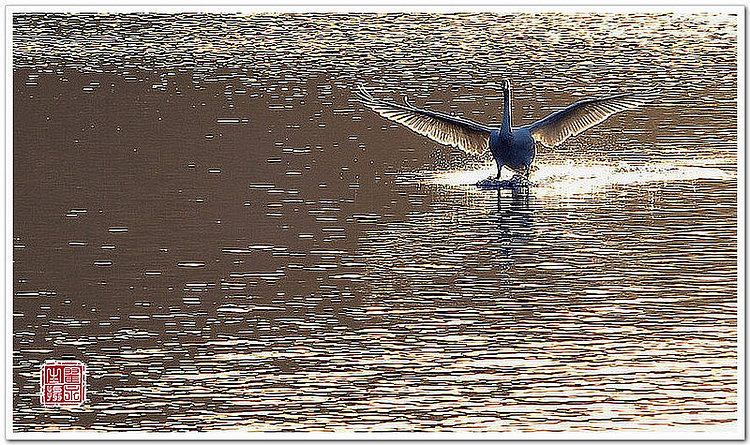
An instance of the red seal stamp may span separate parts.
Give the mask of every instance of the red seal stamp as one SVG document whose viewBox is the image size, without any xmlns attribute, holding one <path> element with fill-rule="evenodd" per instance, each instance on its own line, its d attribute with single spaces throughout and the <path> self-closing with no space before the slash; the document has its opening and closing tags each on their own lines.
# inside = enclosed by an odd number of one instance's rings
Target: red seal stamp
<svg viewBox="0 0 750 445">
<path fill-rule="evenodd" d="M 82 362 L 71 360 L 64 361 L 48 360 L 43 363 L 41 369 L 41 376 L 40 397 L 42 406 L 81 406 L 85 400 L 86 384 L 86 367 Z"/>
</svg>

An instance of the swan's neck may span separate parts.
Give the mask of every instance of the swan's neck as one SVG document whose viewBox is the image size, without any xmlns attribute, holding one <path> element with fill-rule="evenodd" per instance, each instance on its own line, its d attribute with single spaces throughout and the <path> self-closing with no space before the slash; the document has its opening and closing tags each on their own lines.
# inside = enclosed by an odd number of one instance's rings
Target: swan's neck
<svg viewBox="0 0 750 445">
<path fill-rule="evenodd" d="M 504 107 L 502 124 L 501 129 L 502 133 L 511 133 L 511 93 L 510 89 L 505 89 L 503 93 L 504 95 Z"/>
</svg>

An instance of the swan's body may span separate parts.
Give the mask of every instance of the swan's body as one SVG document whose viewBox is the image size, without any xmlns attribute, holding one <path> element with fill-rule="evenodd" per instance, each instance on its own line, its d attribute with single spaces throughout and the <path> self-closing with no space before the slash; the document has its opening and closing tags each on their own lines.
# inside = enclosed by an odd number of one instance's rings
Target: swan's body
<svg viewBox="0 0 750 445">
<path fill-rule="evenodd" d="M 405 101 L 405 105 L 395 104 L 376 99 L 363 89 L 358 94 L 364 104 L 386 118 L 402 124 L 416 132 L 438 142 L 458 148 L 473 154 L 481 154 L 489 150 L 497 165 L 497 178 L 499 179 L 502 168 L 506 167 L 528 179 L 536 152 L 537 144 L 553 147 L 560 145 L 566 140 L 602 122 L 616 113 L 643 105 L 655 97 L 653 92 L 638 94 L 623 94 L 597 99 L 586 99 L 575 103 L 532 124 L 514 129 L 512 127 L 511 110 L 512 106 L 510 81 L 504 80 L 503 85 L 504 107 L 501 128 L 495 128 L 466 119 L 415 107 Z"/>
<path fill-rule="evenodd" d="M 528 177 L 530 168 L 536 154 L 536 149 L 534 141 L 529 131 L 525 128 L 520 128 L 515 131 L 509 131 L 504 128 L 490 131 L 489 148 L 491 153 L 498 167 L 498 179 L 503 166 L 523 175 Z"/>
</svg>

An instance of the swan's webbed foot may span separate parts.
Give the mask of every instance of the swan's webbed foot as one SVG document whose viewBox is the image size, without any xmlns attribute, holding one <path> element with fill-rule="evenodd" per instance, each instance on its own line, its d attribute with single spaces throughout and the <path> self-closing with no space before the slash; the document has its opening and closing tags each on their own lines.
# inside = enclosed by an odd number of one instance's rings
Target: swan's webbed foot
<svg viewBox="0 0 750 445">
<path fill-rule="evenodd" d="M 519 186 L 511 180 L 503 180 L 496 177 L 491 176 L 487 178 L 476 183 L 476 187 L 487 189 L 511 189 L 516 188 Z"/>
<path fill-rule="evenodd" d="M 477 182 L 476 186 L 483 188 L 497 188 L 500 184 L 501 182 L 499 178 L 500 177 L 490 176 L 486 178 Z"/>
</svg>

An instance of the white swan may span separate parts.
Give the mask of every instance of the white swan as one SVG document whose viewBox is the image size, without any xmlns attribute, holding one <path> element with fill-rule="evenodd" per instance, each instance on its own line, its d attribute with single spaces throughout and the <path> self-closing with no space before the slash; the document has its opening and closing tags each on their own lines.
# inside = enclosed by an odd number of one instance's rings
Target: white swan
<svg viewBox="0 0 750 445">
<path fill-rule="evenodd" d="M 473 154 L 480 154 L 489 149 L 497 165 L 497 179 L 499 179 L 502 168 L 507 167 L 518 174 L 513 178 L 528 181 L 531 167 L 536 154 L 536 144 L 540 143 L 548 147 L 558 146 L 568 139 L 604 121 L 616 113 L 641 106 L 657 97 L 658 93 L 653 90 L 642 93 L 622 94 L 599 98 L 592 98 L 579 101 L 532 124 L 513 129 L 511 119 L 511 81 L 503 80 L 504 109 L 502 123 L 499 129 L 466 119 L 415 107 L 406 100 L 404 105 L 390 103 L 373 97 L 361 86 L 358 95 L 363 104 L 384 117 L 404 125 L 410 129 L 437 142 L 455 147 Z"/>
</svg>

